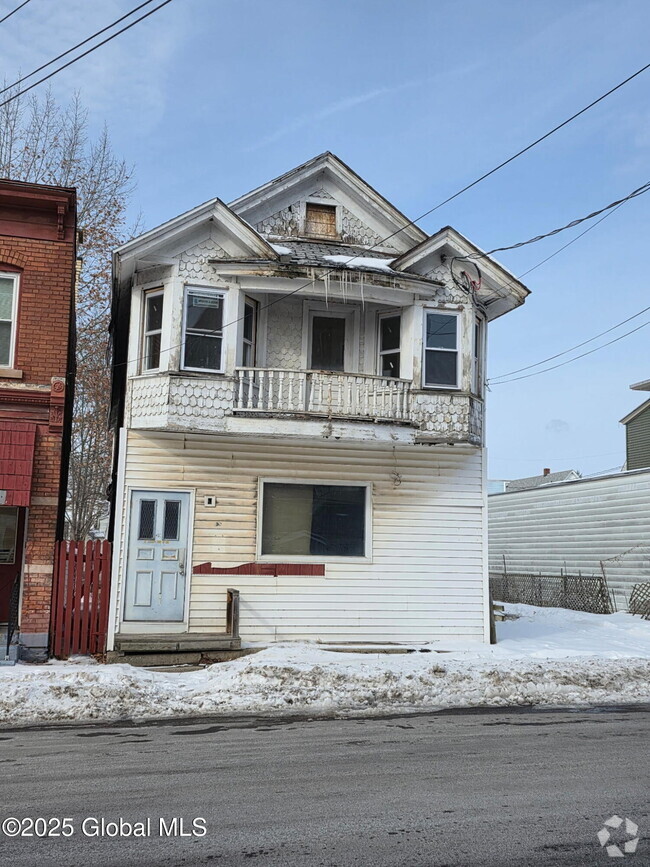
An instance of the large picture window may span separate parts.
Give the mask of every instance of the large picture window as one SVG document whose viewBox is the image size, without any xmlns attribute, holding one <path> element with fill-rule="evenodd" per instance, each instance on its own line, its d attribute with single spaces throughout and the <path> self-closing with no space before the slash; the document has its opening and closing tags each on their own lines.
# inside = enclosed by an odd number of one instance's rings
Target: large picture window
<svg viewBox="0 0 650 867">
<path fill-rule="evenodd" d="M 261 555 L 286 556 L 360 557 L 366 556 L 366 513 L 368 490 L 365 486 L 281 483 L 267 482 L 262 485 L 262 526 Z"/>
<path fill-rule="evenodd" d="M 187 288 L 185 296 L 184 326 L 183 341 L 183 368 L 190 370 L 205 370 L 213 372 L 223 372 L 223 314 L 225 297 L 223 293 L 197 288 Z"/>
<path fill-rule="evenodd" d="M 428 387 L 436 387 L 459 388 L 459 341 L 458 336 L 459 316 L 454 313 L 448 313 L 425 311 L 424 359 L 424 371 L 423 384 Z"/>
<path fill-rule="evenodd" d="M 14 348 L 18 279 L 16 274 L 0 273 L 0 366 L 9 367 L 13 364 Z"/>
</svg>

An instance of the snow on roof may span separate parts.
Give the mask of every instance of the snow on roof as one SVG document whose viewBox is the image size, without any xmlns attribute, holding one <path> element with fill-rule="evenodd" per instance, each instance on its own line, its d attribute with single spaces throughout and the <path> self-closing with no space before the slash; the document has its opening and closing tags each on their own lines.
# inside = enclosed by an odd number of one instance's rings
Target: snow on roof
<svg viewBox="0 0 650 867">
<path fill-rule="evenodd" d="M 292 255 L 294 251 L 288 247 L 282 245 L 271 243 L 269 242 L 271 247 L 280 255 Z"/>
<path fill-rule="evenodd" d="M 381 270 L 393 273 L 391 267 L 392 259 L 388 259 L 372 257 L 341 255 L 324 255 L 323 259 L 336 264 L 340 264 L 353 269 L 370 269 Z"/>
</svg>

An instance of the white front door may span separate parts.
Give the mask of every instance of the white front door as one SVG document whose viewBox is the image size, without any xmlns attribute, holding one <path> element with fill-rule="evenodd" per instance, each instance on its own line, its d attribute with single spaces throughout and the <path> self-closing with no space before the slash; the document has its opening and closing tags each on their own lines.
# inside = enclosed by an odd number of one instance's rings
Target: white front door
<svg viewBox="0 0 650 867">
<path fill-rule="evenodd" d="M 125 588 L 124 621 L 182 622 L 184 618 L 186 591 L 186 568 L 190 499 L 189 493 L 150 491 L 133 491 L 131 497 L 128 561 Z"/>
</svg>

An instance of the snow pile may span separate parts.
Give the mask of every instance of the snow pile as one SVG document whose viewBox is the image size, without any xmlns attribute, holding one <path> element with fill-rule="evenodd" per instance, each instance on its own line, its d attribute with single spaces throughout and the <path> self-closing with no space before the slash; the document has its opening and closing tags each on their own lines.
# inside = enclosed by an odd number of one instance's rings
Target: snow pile
<svg viewBox="0 0 650 867">
<path fill-rule="evenodd" d="M 123 665 L 93 665 L 76 662 L 33 666 L 22 665 L 0 669 L 0 720 L 14 724 L 22 722 L 196 716 L 221 713 L 375 713 L 471 706 L 564 705 L 627 703 L 650 700 L 650 624 L 626 614 L 608 616 L 508 605 L 506 611 L 520 618 L 499 624 L 501 643 L 495 646 L 441 643 L 416 648 L 412 654 L 358 654 L 328 651 L 314 644 L 281 643 L 248 657 L 189 673 L 158 673 Z"/>
<path fill-rule="evenodd" d="M 280 255 L 293 255 L 293 250 L 283 245 L 275 244 L 270 242 L 270 245 L 274 250 L 276 252 Z"/>
<path fill-rule="evenodd" d="M 383 270 L 392 273 L 391 265 L 392 259 L 346 255 L 324 255 L 323 259 L 336 264 L 341 264 L 350 268 Z"/>
</svg>

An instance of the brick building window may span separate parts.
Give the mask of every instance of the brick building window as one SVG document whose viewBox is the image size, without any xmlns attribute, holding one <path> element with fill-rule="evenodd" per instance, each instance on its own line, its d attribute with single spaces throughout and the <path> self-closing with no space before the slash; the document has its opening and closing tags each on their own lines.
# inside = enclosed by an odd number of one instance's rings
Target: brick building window
<svg viewBox="0 0 650 867">
<path fill-rule="evenodd" d="M 0 273 L 0 366 L 8 367 L 13 364 L 16 323 L 16 315 L 18 288 L 18 275 L 7 273 Z"/>
<path fill-rule="evenodd" d="M 337 238 L 336 223 L 336 206 L 307 203 L 306 208 L 305 231 L 306 235 L 328 238 Z"/>
</svg>

